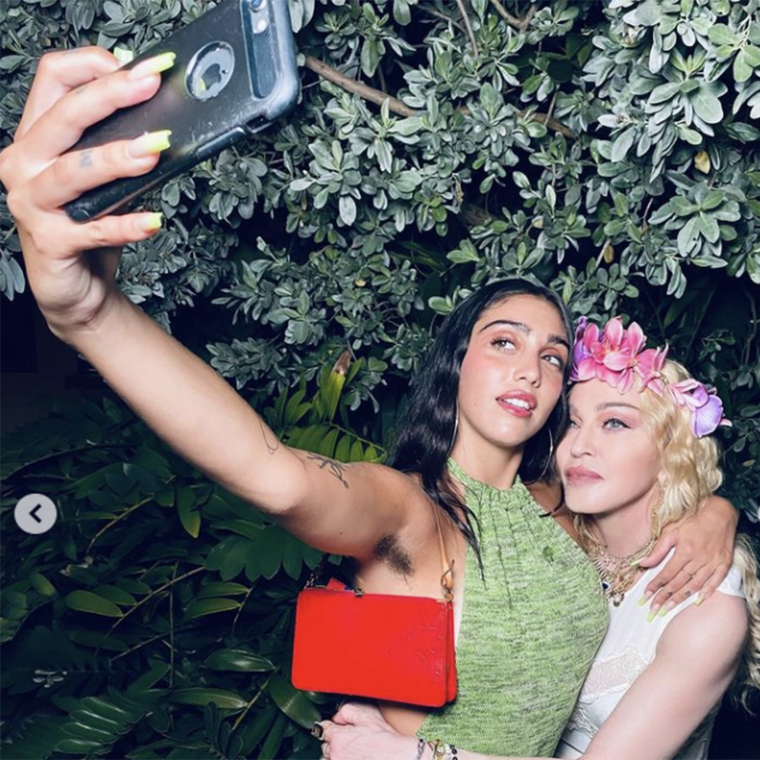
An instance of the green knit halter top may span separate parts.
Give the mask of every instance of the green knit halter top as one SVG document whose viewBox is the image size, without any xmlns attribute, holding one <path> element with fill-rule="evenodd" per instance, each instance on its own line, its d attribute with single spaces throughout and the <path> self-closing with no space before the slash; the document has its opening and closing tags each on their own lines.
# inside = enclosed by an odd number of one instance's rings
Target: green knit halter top
<svg viewBox="0 0 760 760">
<path fill-rule="evenodd" d="M 468 548 L 465 572 L 464 604 L 457 646 L 458 696 L 454 702 L 430 713 L 417 734 L 428 739 L 439 738 L 467 751 L 522 757 L 552 757 L 607 626 L 607 608 L 597 574 L 583 552 L 556 521 L 545 514 L 519 479 L 508 490 L 500 490 L 472 479 L 451 459 L 448 470 L 464 486 L 466 503 L 478 519 L 473 523 L 482 553 L 483 577 L 474 552 Z"/>
</svg>

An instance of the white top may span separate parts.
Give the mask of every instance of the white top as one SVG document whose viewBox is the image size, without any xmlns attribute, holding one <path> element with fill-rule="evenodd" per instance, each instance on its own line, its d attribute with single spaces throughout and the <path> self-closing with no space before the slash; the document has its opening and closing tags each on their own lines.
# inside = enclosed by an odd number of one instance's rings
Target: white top
<svg viewBox="0 0 760 760">
<path fill-rule="evenodd" d="M 697 596 L 688 598 L 663 617 L 657 616 L 651 623 L 647 622 L 649 605 L 639 606 L 638 602 L 646 586 L 670 558 L 671 553 L 656 567 L 646 571 L 626 594 L 619 608 L 609 603 L 610 622 L 606 636 L 597 653 L 574 710 L 556 751 L 556 758 L 577 758 L 582 755 L 601 726 L 613 711 L 617 704 L 642 671 L 654 660 L 659 639 L 666 628 L 679 612 L 693 604 Z M 707 760 L 711 734 L 719 703 L 675 755 L 680 760 Z M 734 565 L 718 589 L 721 593 L 743 597 L 741 571 Z"/>
</svg>

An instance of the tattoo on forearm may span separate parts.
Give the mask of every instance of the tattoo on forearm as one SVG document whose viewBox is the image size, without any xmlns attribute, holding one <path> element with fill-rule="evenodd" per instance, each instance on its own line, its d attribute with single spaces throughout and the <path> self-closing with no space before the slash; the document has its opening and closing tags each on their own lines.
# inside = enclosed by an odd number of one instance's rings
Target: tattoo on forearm
<svg viewBox="0 0 760 760">
<path fill-rule="evenodd" d="M 272 455 L 278 450 L 280 445 L 280 441 L 272 434 L 274 438 L 274 443 L 271 442 L 267 434 L 267 429 L 265 426 L 263 421 L 259 418 L 259 423 L 261 428 L 263 439 L 269 454 Z"/>
<path fill-rule="evenodd" d="M 93 165 L 92 149 L 87 149 L 80 154 L 79 164 L 80 168 L 85 168 L 94 166 Z"/>
<path fill-rule="evenodd" d="M 347 490 L 349 488 L 349 484 L 344 475 L 344 470 L 346 469 L 346 465 L 331 459 L 315 454 L 308 454 L 306 459 L 318 462 L 319 469 L 329 468 L 330 473 L 340 481 Z"/>
</svg>

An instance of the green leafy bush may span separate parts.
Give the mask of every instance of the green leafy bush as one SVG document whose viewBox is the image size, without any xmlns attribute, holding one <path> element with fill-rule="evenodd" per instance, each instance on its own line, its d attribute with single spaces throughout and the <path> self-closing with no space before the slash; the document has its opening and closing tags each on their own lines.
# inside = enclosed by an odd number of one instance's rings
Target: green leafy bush
<svg viewBox="0 0 760 760">
<path fill-rule="evenodd" d="M 323 445 L 339 458 L 378 458 L 388 444 L 401 397 L 440 318 L 477 285 L 497 276 L 530 276 L 558 290 L 577 317 L 627 313 L 700 378 L 717 386 L 735 426 L 721 435 L 726 451 L 726 494 L 756 523 L 760 491 L 760 351 L 758 309 L 760 274 L 760 2 L 756 0 L 548 0 L 544 2 L 476 0 L 463 5 L 441 0 L 290 0 L 304 86 L 301 101 L 288 119 L 164 186 L 147 205 L 167 214 L 166 230 L 123 257 L 121 287 L 164 325 L 192 337 L 198 350 L 256 404 L 281 397 L 270 413 L 274 428 L 306 448 Z M 165 638 L 171 608 L 183 629 L 172 647 L 147 645 L 116 661 L 146 682 L 102 672 L 50 684 L 48 691 L 19 677 L 19 694 L 62 694 L 51 715 L 87 711 L 97 718 L 109 717 L 72 701 L 96 695 L 127 714 L 115 721 L 141 757 L 170 757 L 156 733 L 198 742 L 198 754 L 270 751 L 280 738 L 289 753 L 307 752 L 306 737 L 286 709 L 279 672 L 250 710 L 240 749 L 237 705 L 219 698 L 198 722 L 200 707 L 168 701 L 177 688 L 220 689 L 251 701 L 269 675 L 197 667 L 213 649 L 235 650 L 231 663 L 262 656 L 286 671 L 283 636 L 293 596 L 313 557 L 256 518 L 163 450 L 136 422 L 115 431 L 110 409 L 93 416 L 81 450 L 15 475 L 10 482 L 66 489 L 86 476 L 95 478 L 66 511 L 71 542 L 17 560 L 9 644 L 29 652 L 55 648 L 74 674 L 103 663 L 91 644 L 110 618 L 65 605 L 69 593 L 95 591 L 126 619 L 109 638 L 130 650 L 148 634 Z M 1 5 L 0 133 L 10 140 L 39 56 L 48 49 L 93 43 L 139 51 L 200 14 L 209 3 L 192 0 L 11 0 Z M 8 298 L 25 287 L 11 220 L 1 206 L 0 286 Z M 241 546 L 265 532 L 277 538 L 282 563 L 265 554 L 266 571 L 251 579 Z M 336 401 L 315 402 L 329 385 L 330 369 L 344 351 L 350 352 L 352 375 Z M 49 600 L 33 584 L 62 569 L 67 550 L 74 573 Z M 140 576 L 152 561 L 162 569 L 143 594 L 119 587 L 117 579 Z M 171 484 L 139 458 L 147 450 L 169 462 Z M 240 584 L 246 591 L 217 593 L 193 601 L 206 584 Z M 118 521 L 87 550 L 94 535 L 132 506 L 138 514 Z M 195 633 L 191 603 L 213 612 Z M 78 730 L 70 736 L 107 745 L 108 739 Z M 252 535 L 222 527 L 242 518 Z M 7 730 L 30 738 L 22 723 L 11 721 Z M 266 735 L 256 735 L 262 716 L 273 722 Z M 12 439 L 13 462 L 28 462 Z M 88 642 L 72 640 L 69 631 L 89 634 Z M 217 544 L 231 550 L 224 565 Z M 134 615 L 126 613 L 156 591 Z"/>
<path fill-rule="evenodd" d="M 14 435 L 4 446 L 2 514 L 3 535 L 16 535 L 12 509 L 22 493 L 44 492 L 58 504 L 60 524 L 47 536 L 23 536 L 5 547 L 0 639 L 3 649 L 3 755 L 14 760 L 37 760 L 62 754 L 144 758 L 318 758 L 320 745 L 308 733 L 314 721 L 332 712 L 336 703 L 326 696 L 297 691 L 290 683 L 294 600 L 322 557 L 232 495 L 215 486 L 171 452 L 122 406 L 107 400 L 103 407 L 84 401 L 80 408 L 62 410 Z M 308 398 L 304 388 L 279 396 L 265 416 L 282 431 L 285 441 L 343 461 L 375 461 L 385 453 L 342 426 L 342 392 L 360 366 L 348 367 L 344 356 L 336 368 L 321 372 L 318 393 Z"/>
</svg>

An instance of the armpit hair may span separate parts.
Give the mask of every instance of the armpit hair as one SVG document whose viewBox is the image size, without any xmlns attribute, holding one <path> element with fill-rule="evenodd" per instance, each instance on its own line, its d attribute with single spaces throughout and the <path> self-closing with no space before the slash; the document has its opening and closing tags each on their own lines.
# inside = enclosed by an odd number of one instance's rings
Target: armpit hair
<svg viewBox="0 0 760 760">
<path fill-rule="evenodd" d="M 390 534 L 383 537 L 378 541 L 373 550 L 373 556 L 383 561 L 388 562 L 391 568 L 405 577 L 410 577 L 413 573 L 413 564 L 410 556 L 399 544 L 398 540 L 395 535 Z"/>
</svg>

